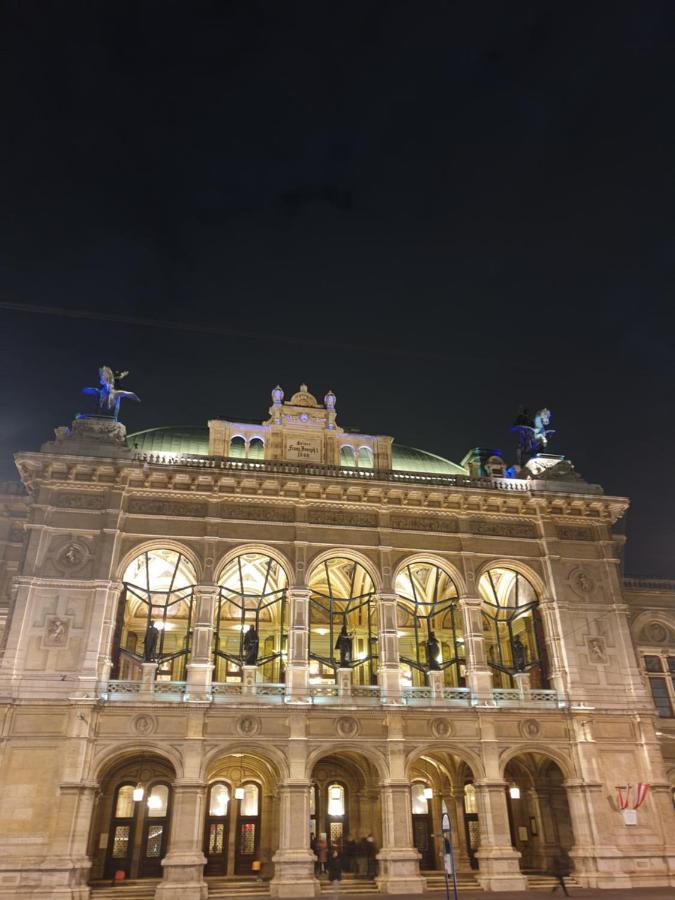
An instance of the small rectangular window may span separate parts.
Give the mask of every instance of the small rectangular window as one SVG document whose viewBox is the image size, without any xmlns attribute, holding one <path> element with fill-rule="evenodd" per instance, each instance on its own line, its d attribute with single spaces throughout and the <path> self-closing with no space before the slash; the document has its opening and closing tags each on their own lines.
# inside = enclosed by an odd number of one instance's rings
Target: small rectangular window
<svg viewBox="0 0 675 900">
<path fill-rule="evenodd" d="M 668 694 L 668 690 L 667 683 L 665 678 L 649 678 L 650 687 L 653 699 L 658 715 L 665 718 L 673 718 L 673 713 L 671 703 Z"/>
<path fill-rule="evenodd" d="M 661 659 L 659 656 L 649 655 L 644 656 L 645 668 L 647 672 L 662 672 L 663 668 Z"/>
</svg>

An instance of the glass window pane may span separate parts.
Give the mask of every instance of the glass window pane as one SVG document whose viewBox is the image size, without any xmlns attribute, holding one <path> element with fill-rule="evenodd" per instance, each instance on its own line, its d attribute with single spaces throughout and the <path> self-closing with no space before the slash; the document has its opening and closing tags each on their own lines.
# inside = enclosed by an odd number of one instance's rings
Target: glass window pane
<svg viewBox="0 0 675 900">
<path fill-rule="evenodd" d="M 648 655 L 644 657 L 645 664 L 645 668 L 647 672 L 663 672 L 662 662 L 660 657 L 652 655 Z"/>
<path fill-rule="evenodd" d="M 675 672 L 675 657 L 673 656 L 669 656 L 667 660 L 668 668 L 670 672 Z"/>
<path fill-rule="evenodd" d="M 475 788 L 473 784 L 466 784 L 464 790 L 464 801 L 465 813 L 470 814 L 477 813 L 476 796 Z"/>
<path fill-rule="evenodd" d="M 223 852 L 224 844 L 224 836 L 225 832 L 223 823 L 211 823 L 209 833 L 208 854 L 220 854 Z"/>
<path fill-rule="evenodd" d="M 115 814 L 116 818 L 129 818 L 133 816 L 134 812 L 134 806 L 133 793 L 134 787 L 131 785 L 124 785 L 118 790 Z"/>
<path fill-rule="evenodd" d="M 228 786 L 220 783 L 212 786 L 210 794 L 209 816 L 227 816 L 230 796 Z"/>
<path fill-rule="evenodd" d="M 147 799 L 148 817 L 165 817 L 167 813 L 168 800 L 169 794 L 169 789 L 167 785 L 158 784 L 152 787 Z"/>
<path fill-rule="evenodd" d="M 328 816 L 341 816 L 345 814 L 344 789 L 342 785 L 338 784 L 331 784 L 328 788 Z"/>
<path fill-rule="evenodd" d="M 414 782 L 411 787 L 412 813 L 415 815 L 428 813 L 428 803 L 424 795 L 424 791 L 425 785 L 420 782 Z"/>
<path fill-rule="evenodd" d="M 146 858 L 158 858 L 161 856 L 162 848 L 162 838 L 164 829 L 164 825 L 150 825 L 148 829 L 148 835 L 146 847 Z"/>
<path fill-rule="evenodd" d="M 113 837 L 112 854 L 112 858 L 117 859 L 122 859 L 127 857 L 129 853 L 130 826 L 126 825 L 125 826 L 117 825 Z"/>
<path fill-rule="evenodd" d="M 240 826 L 240 854 L 245 855 L 253 855 L 255 851 L 255 823 L 247 823 Z"/>
<path fill-rule="evenodd" d="M 250 783 L 244 785 L 244 797 L 241 803 L 241 815 L 246 816 L 258 816 L 258 801 L 259 791 L 257 785 Z"/>
<path fill-rule="evenodd" d="M 671 718 L 673 714 L 672 708 L 668 694 L 667 684 L 665 678 L 649 678 L 650 687 L 655 706 L 658 714 L 661 717 Z"/>
</svg>

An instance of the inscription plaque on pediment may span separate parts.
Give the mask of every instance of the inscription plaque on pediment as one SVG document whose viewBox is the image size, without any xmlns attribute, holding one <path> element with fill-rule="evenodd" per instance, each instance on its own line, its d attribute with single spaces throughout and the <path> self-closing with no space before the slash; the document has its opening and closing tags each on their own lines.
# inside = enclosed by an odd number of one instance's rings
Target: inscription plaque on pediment
<svg viewBox="0 0 675 900">
<path fill-rule="evenodd" d="M 426 517 L 393 513 L 390 517 L 390 526 L 397 529 L 430 532 L 452 533 L 457 531 L 457 520 L 453 517 Z"/>
<path fill-rule="evenodd" d="M 504 521 L 485 519 L 475 519 L 471 521 L 471 529 L 475 534 L 495 536 L 501 536 L 523 538 L 533 538 L 537 536 L 536 527 L 534 523 L 525 521 L 521 522 L 511 521 Z"/>
<path fill-rule="evenodd" d="M 287 439 L 285 457 L 290 460 L 318 463 L 322 461 L 321 444 L 321 437 L 303 436 L 304 437 L 291 438 Z"/>
<path fill-rule="evenodd" d="M 293 507 L 281 507 L 273 505 L 252 505 L 224 504 L 220 507 L 219 514 L 222 518 L 230 519 L 283 522 L 292 522 L 295 518 L 295 513 Z"/>
<path fill-rule="evenodd" d="M 339 525 L 343 525 L 355 527 L 377 527 L 378 523 L 378 517 L 376 512 L 325 509 L 319 508 L 311 508 L 308 512 L 308 522 L 312 524 Z"/>
<path fill-rule="evenodd" d="M 127 513 L 166 516 L 176 516 L 203 517 L 207 515 L 208 506 L 206 502 L 172 500 L 157 498 L 131 497 L 127 503 Z"/>
</svg>

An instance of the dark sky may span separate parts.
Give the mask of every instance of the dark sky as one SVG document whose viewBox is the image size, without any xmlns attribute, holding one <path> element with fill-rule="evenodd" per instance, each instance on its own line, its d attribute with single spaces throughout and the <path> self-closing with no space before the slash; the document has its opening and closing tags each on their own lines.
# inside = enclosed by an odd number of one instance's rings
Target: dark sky
<svg viewBox="0 0 675 900">
<path fill-rule="evenodd" d="M 142 405 L 127 405 L 123 416 L 130 430 L 162 424 L 201 424 L 216 414 L 264 418 L 277 381 L 291 394 L 304 379 L 320 398 L 330 386 L 337 394 L 340 421 L 460 460 L 471 446 L 499 446 L 512 455 L 511 424 L 519 405 L 551 407 L 557 432 L 551 450 L 567 454 L 584 477 L 629 498 L 627 572 L 675 577 L 674 377 L 672 296 L 675 270 L 675 3 L 667 2 L 345 2 L 37 2 L 3 2 L 0 26 L 0 477 L 13 478 L 12 452 L 36 447 L 89 402 L 78 394 L 102 363 L 132 370 L 126 386 L 140 393 Z M 86 318 L 11 310 L 8 303 L 81 311 Z"/>
</svg>

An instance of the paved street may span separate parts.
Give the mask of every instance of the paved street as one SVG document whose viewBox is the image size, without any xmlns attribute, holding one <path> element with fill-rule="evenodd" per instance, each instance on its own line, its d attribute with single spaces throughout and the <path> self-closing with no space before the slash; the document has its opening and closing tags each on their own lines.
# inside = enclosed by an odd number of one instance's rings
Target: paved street
<svg viewBox="0 0 675 900">
<path fill-rule="evenodd" d="M 572 888 L 568 888 L 570 897 L 579 898 L 585 900 L 675 900 L 675 888 L 637 888 L 626 890 Z M 505 892 L 459 891 L 460 900 L 544 900 L 548 900 L 552 897 L 565 897 L 559 888 L 554 894 L 550 891 Z M 396 900 L 420 900 L 420 896 L 430 900 L 444 900 L 445 894 L 435 892 L 422 895 L 396 895 Z M 342 896 L 346 898 L 358 898 L 358 894 L 349 894 L 345 892 Z M 323 897 L 331 897 L 333 892 L 325 892 Z M 337 890 L 334 895 L 338 896 L 342 893 Z M 451 890 L 450 896 L 452 900 L 453 895 Z M 367 896 L 380 896 L 375 894 Z"/>
</svg>

